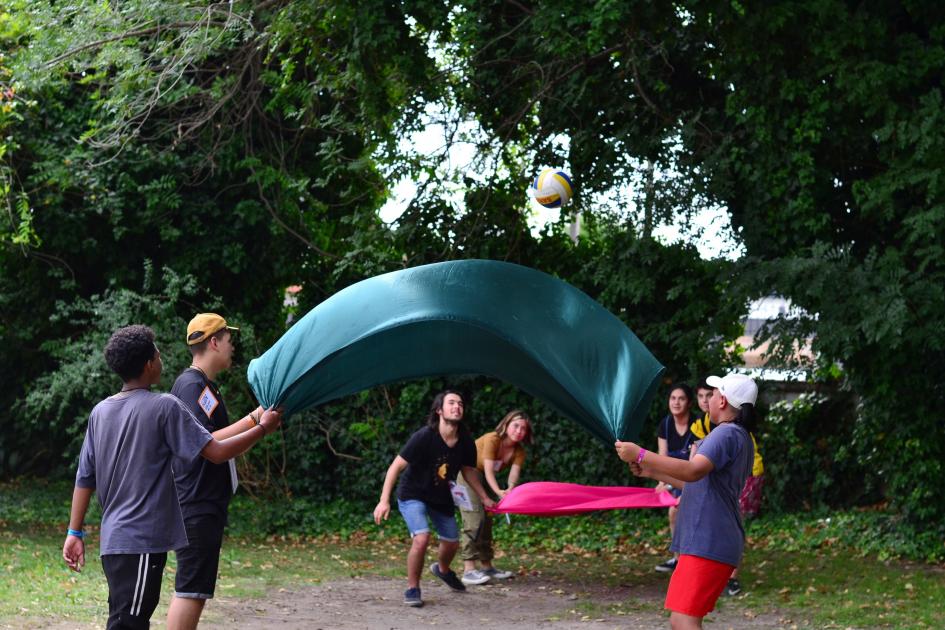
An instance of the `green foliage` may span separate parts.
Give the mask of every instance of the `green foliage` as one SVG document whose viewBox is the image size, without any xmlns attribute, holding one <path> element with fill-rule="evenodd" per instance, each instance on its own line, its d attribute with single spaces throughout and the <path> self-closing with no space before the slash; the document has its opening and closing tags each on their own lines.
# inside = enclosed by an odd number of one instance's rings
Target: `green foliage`
<svg viewBox="0 0 945 630">
<path fill-rule="evenodd" d="M 875 556 L 882 560 L 901 558 L 940 563 L 945 559 L 945 532 L 941 526 L 929 529 L 919 528 L 909 524 L 901 515 L 877 510 L 847 511 L 833 511 L 818 510 L 811 512 L 799 512 L 751 520 L 746 531 L 753 544 L 763 549 L 787 551 L 842 550 L 848 555 Z"/>
<path fill-rule="evenodd" d="M 821 393 L 805 394 L 790 402 L 780 401 L 772 405 L 765 417 L 759 436 L 765 464 L 764 510 L 776 513 L 786 513 L 798 510 L 824 509 L 830 506 L 840 508 L 866 504 L 880 500 L 883 478 L 864 462 L 864 445 L 859 441 L 856 426 L 856 408 L 850 396 L 838 392 L 829 397 Z"/>
<path fill-rule="evenodd" d="M 71 331 L 72 335 L 65 339 L 52 337 L 43 342 L 42 349 L 54 359 L 58 368 L 37 378 L 22 400 L 14 408 L 12 412 L 22 418 L 16 432 L 7 432 L 0 440 L 0 470 L 43 470 L 50 472 L 74 469 L 91 405 L 119 390 L 122 381 L 105 366 L 103 351 L 106 342 L 114 330 L 131 323 L 146 322 L 155 330 L 159 348 L 164 348 L 163 358 L 165 374 L 177 374 L 190 360 L 182 345 L 170 343 L 180 339 L 187 323 L 176 315 L 175 307 L 196 293 L 193 278 L 183 277 L 166 268 L 160 277 L 155 277 L 152 266 L 145 263 L 146 282 L 141 293 L 122 288 L 115 288 L 85 300 L 57 303 L 56 311 L 50 318 L 51 329 Z"/>
<path fill-rule="evenodd" d="M 940 441 L 917 438 L 931 433 L 945 395 L 940 377 L 945 359 L 942 314 L 945 310 L 945 190 L 941 185 L 945 156 L 945 136 L 937 132 L 943 115 L 941 78 L 945 63 L 945 16 L 936 2 L 862 6 L 831 0 L 801 0 L 755 6 L 719 1 L 675 5 L 634 2 L 569 5 L 549 1 L 538 11 L 522 4 L 468 2 L 451 18 L 459 49 L 466 52 L 456 99 L 494 137 L 518 139 L 526 153 L 545 163 L 569 163 L 584 191 L 604 191 L 631 181 L 646 201 L 643 235 L 649 216 L 684 215 L 695 206 L 725 206 L 748 253 L 724 288 L 747 296 L 777 293 L 790 298 L 812 317 L 776 328 L 776 352 L 789 357 L 795 344 L 814 336 L 814 349 L 824 364 L 842 364 L 847 386 L 861 399 L 859 439 L 873 439 L 873 463 L 889 482 L 890 498 L 916 522 L 939 523 L 943 517 L 940 489 L 921 480 L 937 478 L 944 455 Z M 678 174 L 678 184 L 646 191 L 651 170 Z M 904 419 L 903 401 L 916 401 Z"/>
<path fill-rule="evenodd" d="M 15 124 L 24 120 L 22 112 L 35 104 L 22 98 L 18 93 L 20 87 L 14 80 L 7 56 L 0 52 L 0 203 L 6 215 L 0 224 L 0 256 L 5 256 L 16 250 L 38 245 L 38 237 L 32 225 L 32 212 L 27 195 L 16 178 L 13 166 L 13 157 L 19 147 L 12 129 Z M 26 27 L 25 21 L 16 17 L 14 11 L 22 6 L 10 7 L 0 6 L 0 51 L 6 51 L 15 49 Z"/>
<path fill-rule="evenodd" d="M 26 531 L 37 528 L 60 528 L 65 514 L 69 513 L 72 495 L 72 483 L 65 481 L 51 481 L 43 476 L 38 478 L 17 478 L 0 485 L 0 526 L 13 531 Z M 97 525 L 101 518 L 101 512 L 97 502 L 93 501 L 90 506 L 86 523 Z"/>
<path fill-rule="evenodd" d="M 301 283 L 300 313 L 362 277 L 426 262 L 477 257 L 507 260 L 542 269 L 578 286 L 624 320 L 668 367 L 668 379 L 691 379 L 732 362 L 726 351 L 748 298 L 774 292 L 788 297 L 810 316 L 782 320 L 771 330 L 773 355 L 790 362 L 797 344 L 812 338 L 818 367 L 842 366 L 841 385 L 857 402 L 835 412 L 843 397 L 775 417 L 788 438 L 764 441 L 777 510 L 804 503 L 790 488 L 812 488 L 811 505 L 872 501 L 880 491 L 914 524 L 935 525 L 943 521 L 945 443 L 937 439 L 945 366 L 945 222 L 943 102 L 945 19 L 937 2 L 860 6 L 833 0 L 804 0 L 751 6 L 718 0 L 684 3 L 547 1 L 536 7 L 516 2 L 252 2 L 245 0 L 201 6 L 159 1 L 41 3 L 18 0 L 0 9 L 0 115 L 0 335 L 0 406 L 18 409 L 16 437 L 0 437 L 0 470 L 59 467 L 73 452 L 82 417 L 106 389 L 90 359 L 113 319 L 92 317 L 98 305 L 154 319 L 162 338 L 176 339 L 181 322 L 212 304 L 255 332 L 242 338 L 246 355 L 263 351 L 284 329 L 283 288 Z M 244 465 L 257 486 L 327 499 L 377 486 L 387 460 L 421 419 L 436 381 L 372 391 L 311 412 L 286 426 L 286 444 L 266 443 Z M 606 455 L 526 398 L 484 378 L 462 382 L 482 403 L 473 428 L 484 430 L 511 402 L 535 411 L 550 431 L 529 465 L 537 476 L 605 480 L 620 477 Z M 537 164 L 566 165 L 575 177 L 584 229 L 576 246 L 567 236 L 568 213 L 536 237 L 528 228 L 522 190 Z M 702 261 L 690 245 L 661 246 L 651 236 L 659 225 L 686 221 L 704 208 L 724 208 L 747 255 L 737 262 Z M 185 298 L 164 304 L 149 287 L 146 260 L 193 282 Z M 418 183 L 417 196 L 394 225 L 383 224 L 376 212 L 401 176 Z M 429 152 L 404 141 L 429 125 L 443 131 L 445 148 Z M 253 405 L 236 369 L 224 379 L 233 412 Z M 848 444 L 812 427 L 813 418 L 838 414 Z M 474 162 L 460 174 L 449 167 L 451 145 L 473 146 Z M 783 457 L 833 453 L 842 458 L 804 468 Z M 56 435 L 42 454 L 29 446 L 43 431 Z M 541 450 L 559 440 L 580 445 L 572 452 Z M 871 472 L 864 488 L 850 484 L 860 465 Z"/>
</svg>

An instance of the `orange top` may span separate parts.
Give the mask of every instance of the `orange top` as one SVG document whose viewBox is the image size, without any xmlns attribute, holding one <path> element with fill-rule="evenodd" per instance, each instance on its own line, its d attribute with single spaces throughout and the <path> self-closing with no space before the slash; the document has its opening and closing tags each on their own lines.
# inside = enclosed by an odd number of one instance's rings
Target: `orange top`
<svg viewBox="0 0 945 630">
<path fill-rule="evenodd" d="M 495 431 L 483 435 L 475 441 L 477 449 L 477 467 L 479 471 L 484 472 L 484 460 L 489 459 L 497 463 L 494 472 L 499 472 L 507 468 L 512 464 L 522 466 L 524 463 L 526 455 L 524 447 L 520 444 L 516 444 L 511 458 L 507 461 L 499 461 L 499 454 L 501 443 L 501 439 Z"/>
</svg>

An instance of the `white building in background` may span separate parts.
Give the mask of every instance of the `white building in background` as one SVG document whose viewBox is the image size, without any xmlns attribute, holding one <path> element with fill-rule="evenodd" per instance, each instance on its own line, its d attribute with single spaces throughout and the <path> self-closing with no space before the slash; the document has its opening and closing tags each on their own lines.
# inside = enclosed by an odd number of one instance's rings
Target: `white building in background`
<svg viewBox="0 0 945 630">
<path fill-rule="evenodd" d="M 787 369 L 782 366 L 769 365 L 770 361 L 765 355 L 770 344 L 766 342 L 754 349 L 756 335 L 762 330 L 765 324 L 780 317 L 794 318 L 804 314 L 803 310 L 791 304 L 790 300 L 775 295 L 771 295 L 752 301 L 745 321 L 744 332 L 735 342 L 742 350 L 742 365 L 749 374 L 762 380 L 775 381 L 807 381 L 805 370 Z M 811 339 L 807 339 L 795 352 L 795 357 L 805 363 L 811 363 L 814 357 L 811 347 Z"/>
<path fill-rule="evenodd" d="M 285 325 L 287 328 L 293 324 L 298 313 L 298 303 L 299 305 L 298 294 L 302 289 L 302 285 L 292 285 L 285 288 L 283 304 L 283 311 L 286 316 Z"/>
</svg>

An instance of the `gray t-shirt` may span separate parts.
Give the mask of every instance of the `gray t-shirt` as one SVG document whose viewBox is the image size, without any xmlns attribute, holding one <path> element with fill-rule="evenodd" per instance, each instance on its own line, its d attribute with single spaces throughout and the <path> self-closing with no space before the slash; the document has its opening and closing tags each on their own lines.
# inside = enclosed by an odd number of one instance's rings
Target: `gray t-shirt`
<svg viewBox="0 0 945 630">
<path fill-rule="evenodd" d="M 731 422 L 719 424 L 699 445 L 696 454 L 706 456 L 714 465 L 713 471 L 698 481 L 686 483 L 680 501 L 671 550 L 678 553 L 697 556 L 735 566 L 741 561 L 744 545 L 744 530 L 737 500 L 751 471 L 754 456 L 752 441 L 744 428 Z"/>
<path fill-rule="evenodd" d="M 140 390 L 134 390 L 107 398 L 96 405 L 90 415 L 87 431 L 80 454 L 75 486 L 95 489 L 102 509 L 100 555 L 158 553 L 185 547 L 187 540 L 171 467 L 172 455 L 192 462 L 213 437 L 175 396 Z"/>
</svg>

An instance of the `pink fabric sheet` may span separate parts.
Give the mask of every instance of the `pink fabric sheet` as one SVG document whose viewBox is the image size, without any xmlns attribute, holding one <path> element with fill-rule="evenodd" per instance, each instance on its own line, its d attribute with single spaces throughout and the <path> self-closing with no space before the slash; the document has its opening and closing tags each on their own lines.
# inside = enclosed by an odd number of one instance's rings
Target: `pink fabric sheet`
<svg viewBox="0 0 945 630">
<path fill-rule="evenodd" d="M 679 501 L 668 492 L 655 492 L 653 488 L 618 486 L 589 486 L 571 483 L 549 482 L 529 482 L 513 488 L 491 511 L 497 513 L 506 513 L 539 516 L 560 516 L 602 510 L 641 508 L 662 508 L 676 505 Z"/>
</svg>

